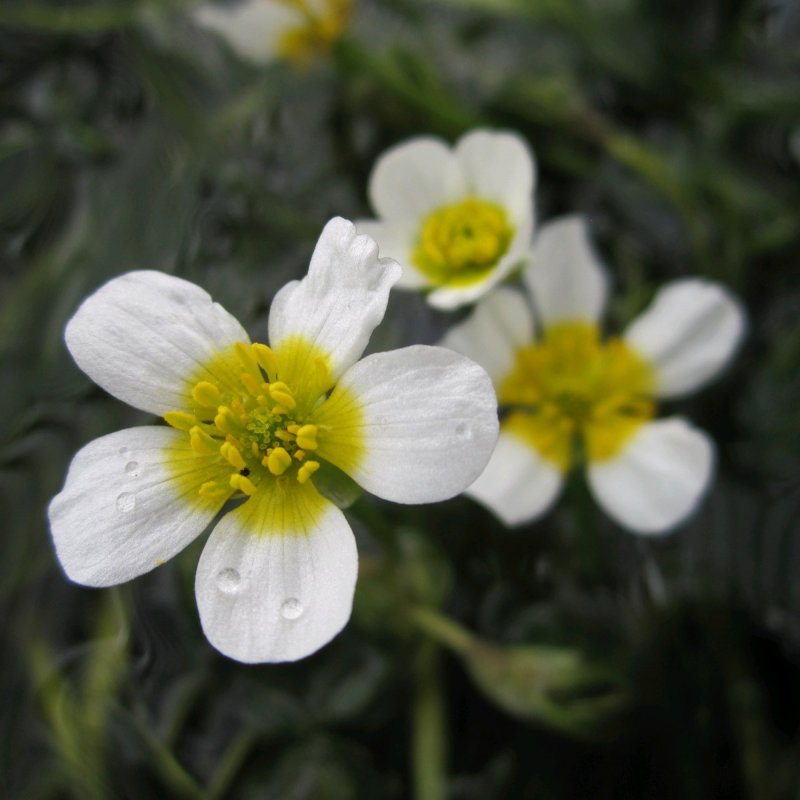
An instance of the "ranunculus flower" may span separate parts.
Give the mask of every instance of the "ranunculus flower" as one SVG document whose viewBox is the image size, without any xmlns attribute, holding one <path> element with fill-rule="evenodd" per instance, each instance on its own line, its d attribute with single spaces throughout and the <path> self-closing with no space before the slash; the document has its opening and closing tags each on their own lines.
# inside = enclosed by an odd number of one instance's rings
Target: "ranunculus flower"
<svg viewBox="0 0 800 800">
<path fill-rule="evenodd" d="M 193 18 L 199 25 L 220 35 L 239 57 L 257 64 L 265 64 L 282 59 L 290 61 L 299 66 L 306 66 L 321 52 L 328 50 L 333 42 L 339 37 L 349 21 L 353 0 L 244 0 L 238 4 L 226 6 L 213 3 L 201 5 L 193 11 Z"/>
<path fill-rule="evenodd" d="M 289 283 L 274 297 L 269 318 L 269 346 L 251 342 L 239 323 L 195 284 L 157 272 L 132 272 L 113 279 L 84 301 L 66 328 L 66 344 L 77 363 L 98 385 L 130 405 L 164 417 L 168 424 L 122 430 L 90 442 L 73 458 L 63 490 L 50 502 L 49 516 L 57 557 L 70 579 L 92 587 L 123 583 L 165 562 L 202 533 L 232 498 L 244 500 L 220 519 L 205 545 L 196 574 L 196 595 L 203 629 L 215 648 L 243 662 L 290 661 L 314 652 L 339 632 L 350 616 L 357 570 L 354 536 L 342 512 L 315 488 L 315 475 L 326 463 L 338 467 L 371 493 L 399 503 L 430 503 L 457 495 L 481 473 L 495 444 L 498 427 L 494 389 L 482 368 L 460 355 L 440 347 L 414 346 L 360 358 L 371 333 L 384 314 L 390 289 L 401 269 L 390 259 L 379 259 L 376 244 L 344 219 L 334 219 L 324 228 L 305 279 Z"/>
<path fill-rule="evenodd" d="M 606 302 L 607 279 L 589 244 L 583 219 L 566 217 L 544 226 L 535 243 L 533 261 L 523 274 L 532 302 L 532 309 L 521 294 L 505 287 L 497 290 L 478 305 L 471 316 L 448 332 L 443 344 L 476 360 L 486 368 L 495 384 L 503 417 L 498 445 L 487 468 L 467 492 L 512 526 L 544 514 L 557 497 L 569 469 L 585 465 L 589 486 L 601 507 L 620 524 L 638 533 L 653 534 L 671 529 L 695 509 L 712 477 L 713 445 L 710 438 L 679 416 L 656 419 L 657 401 L 686 395 L 712 379 L 731 358 L 744 332 L 744 316 L 737 301 L 721 286 L 702 279 L 679 279 L 660 289 L 651 306 L 620 335 L 603 339 L 599 324 Z"/>
<path fill-rule="evenodd" d="M 384 253 L 400 262 L 404 268 L 399 288 L 429 290 L 428 299 L 432 305 L 446 310 L 475 301 L 522 264 L 529 254 L 534 221 L 532 193 L 535 175 L 534 159 L 524 140 L 514 133 L 476 130 L 464 135 L 453 148 L 435 137 L 417 137 L 388 150 L 378 160 L 369 179 L 369 199 L 379 219 L 356 221 L 358 231 L 373 236 Z"/>
</svg>

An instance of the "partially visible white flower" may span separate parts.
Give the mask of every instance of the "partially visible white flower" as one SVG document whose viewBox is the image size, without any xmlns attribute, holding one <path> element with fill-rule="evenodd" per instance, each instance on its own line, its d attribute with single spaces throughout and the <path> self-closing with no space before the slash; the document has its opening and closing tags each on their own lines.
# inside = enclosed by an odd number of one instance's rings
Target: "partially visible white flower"
<svg viewBox="0 0 800 800">
<path fill-rule="evenodd" d="M 204 547 L 196 575 L 196 595 L 203 629 L 211 643 L 226 655 L 244 662 L 291 661 L 310 654 L 330 640 L 350 617 L 357 568 L 354 537 L 341 511 L 316 490 L 315 475 L 328 464 L 340 468 L 371 493 L 399 503 L 428 503 L 455 496 L 476 479 L 487 462 L 498 433 L 495 392 L 485 371 L 465 357 L 440 347 L 414 346 L 360 358 L 371 333 L 384 314 L 390 289 L 400 275 L 397 263 L 379 258 L 376 244 L 344 219 L 334 219 L 324 228 L 305 279 L 289 283 L 274 297 L 269 318 L 270 346 L 251 342 L 239 323 L 195 284 L 157 272 L 132 272 L 112 280 L 84 301 L 66 328 L 66 344 L 79 366 L 104 389 L 133 406 L 163 416 L 170 426 L 137 427 L 104 436 L 86 445 L 73 459 L 63 488 L 48 507 L 56 554 L 69 579 L 88 586 L 113 586 L 145 573 L 172 557 L 203 532 L 232 497 L 246 500 L 221 518 Z"/>
<path fill-rule="evenodd" d="M 400 262 L 404 269 L 399 288 L 430 290 L 427 298 L 432 305 L 446 310 L 475 301 L 528 259 L 534 223 L 533 192 L 535 169 L 533 154 L 518 134 L 478 129 L 463 136 L 453 148 L 435 137 L 417 137 L 388 150 L 379 158 L 369 179 L 369 199 L 379 219 L 356 221 L 358 230 L 375 238 L 384 253 Z"/>
<path fill-rule="evenodd" d="M 283 59 L 291 61 L 300 66 L 306 66 L 321 52 L 328 50 L 333 42 L 339 37 L 349 21 L 353 0 L 245 0 L 235 5 L 204 4 L 193 10 L 193 18 L 199 25 L 220 35 L 241 58 L 261 65 Z"/>
<path fill-rule="evenodd" d="M 625 527 L 642 534 L 662 533 L 674 527 L 696 508 L 712 477 L 714 448 L 709 438 L 679 416 L 655 420 L 657 400 L 683 396 L 711 380 L 731 358 L 744 334 L 745 318 L 739 304 L 724 287 L 701 279 L 676 280 L 659 291 L 650 307 L 619 336 L 602 340 L 599 324 L 606 302 L 607 278 L 590 247 L 583 219 L 568 216 L 544 226 L 535 243 L 533 264 L 523 274 L 535 314 L 520 294 L 502 287 L 479 304 L 469 319 L 449 330 L 443 344 L 476 360 L 487 369 L 497 388 L 500 407 L 505 414 L 497 447 L 485 471 L 467 492 L 492 510 L 508 525 L 523 523 L 543 514 L 557 498 L 567 472 L 577 464 L 586 464 L 589 487 L 607 513 Z"/>
</svg>

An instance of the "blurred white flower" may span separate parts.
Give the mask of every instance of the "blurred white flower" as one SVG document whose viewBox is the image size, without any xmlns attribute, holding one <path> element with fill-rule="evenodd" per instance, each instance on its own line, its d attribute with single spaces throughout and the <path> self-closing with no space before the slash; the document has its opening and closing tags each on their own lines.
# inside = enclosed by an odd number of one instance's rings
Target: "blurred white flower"
<svg viewBox="0 0 800 800">
<path fill-rule="evenodd" d="M 283 59 L 305 67 L 321 52 L 325 52 L 341 34 L 349 22 L 353 0 L 244 0 L 236 5 L 205 4 L 196 8 L 192 15 L 197 24 L 220 35 L 239 57 L 257 64 L 264 64 Z"/>
<path fill-rule="evenodd" d="M 453 497 L 475 480 L 487 462 L 498 433 L 495 392 L 484 370 L 460 354 L 438 347 L 414 346 L 359 359 L 375 326 L 381 321 L 400 266 L 388 259 L 379 259 L 376 244 L 344 219 L 334 219 L 324 228 L 305 279 L 289 283 L 274 298 L 269 317 L 269 346 L 252 343 L 238 322 L 195 284 L 157 272 L 132 272 L 112 280 L 84 301 L 66 328 L 66 343 L 77 364 L 106 391 L 136 407 L 163 416 L 170 425 L 130 428 L 89 442 L 73 459 L 63 488 L 48 507 L 52 534 L 60 563 L 70 579 L 88 586 L 113 586 L 152 570 L 202 534 L 231 497 L 247 500 L 226 514 L 211 533 L 199 560 L 195 589 L 202 625 L 208 639 L 223 653 L 244 662 L 289 661 L 309 655 L 330 640 L 350 617 L 357 567 L 354 537 L 341 511 L 317 491 L 314 474 L 329 461 L 369 491 L 398 503 L 426 503 Z"/>
<path fill-rule="evenodd" d="M 529 253 L 534 222 L 533 191 L 535 168 L 533 156 L 523 139 L 514 133 L 476 130 L 464 135 L 453 148 L 434 137 L 416 137 L 385 152 L 378 160 L 369 179 L 369 199 L 379 219 L 356 221 L 358 231 L 373 236 L 384 253 L 400 262 L 405 271 L 397 286 L 403 288 L 429 290 L 428 302 L 445 310 L 475 301 L 522 264 Z"/>
<path fill-rule="evenodd" d="M 523 275 L 533 303 L 533 312 L 520 294 L 502 287 L 479 304 L 467 320 L 451 329 L 442 344 L 475 359 L 487 369 L 497 388 L 500 407 L 505 414 L 497 447 L 486 469 L 467 492 L 512 526 L 544 514 L 557 497 L 567 472 L 576 464 L 585 464 L 590 488 L 603 509 L 620 524 L 643 535 L 668 531 L 694 510 L 710 482 L 713 468 L 713 446 L 708 437 L 680 417 L 655 420 L 656 401 L 685 395 L 711 380 L 730 359 L 743 335 L 746 320 L 738 303 L 722 286 L 700 279 L 677 280 L 660 289 L 651 306 L 619 336 L 602 340 L 599 324 L 606 302 L 607 278 L 589 245 L 584 220 L 568 216 L 544 226 L 535 242 L 533 262 Z"/>
</svg>

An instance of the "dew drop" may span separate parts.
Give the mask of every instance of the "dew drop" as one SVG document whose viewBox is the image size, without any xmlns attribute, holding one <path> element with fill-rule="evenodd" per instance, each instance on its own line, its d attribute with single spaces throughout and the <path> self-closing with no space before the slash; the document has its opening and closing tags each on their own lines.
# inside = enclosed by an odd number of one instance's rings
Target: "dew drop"
<svg viewBox="0 0 800 800">
<path fill-rule="evenodd" d="M 136 499 L 134 494 L 127 492 L 123 492 L 117 497 L 116 504 L 118 510 L 123 513 L 131 512 L 134 508 L 136 503 Z"/>
<path fill-rule="evenodd" d="M 220 590 L 227 594 L 235 594 L 241 589 L 241 577 L 238 571 L 232 568 L 224 568 L 217 574 L 216 579 L 217 585 Z"/>
<path fill-rule="evenodd" d="M 133 477 L 139 477 L 141 474 L 141 468 L 138 462 L 134 461 L 129 461 L 125 466 L 125 472 Z"/>
<path fill-rule="evenodd" d="M 298 618 L 303 614 L 304 608 L 301 602 L 296 598 L 289 598 L 281 605 L 281 613 L 284 618 L 288 620 L 294 620 Z"/>
<path fill-rule="evenodd" d="M 124 456 L 129 452 L 128 448 L 123 446 L 119 448 L 119 451 L 118 451 L 120 455 Z"/>
</svg>

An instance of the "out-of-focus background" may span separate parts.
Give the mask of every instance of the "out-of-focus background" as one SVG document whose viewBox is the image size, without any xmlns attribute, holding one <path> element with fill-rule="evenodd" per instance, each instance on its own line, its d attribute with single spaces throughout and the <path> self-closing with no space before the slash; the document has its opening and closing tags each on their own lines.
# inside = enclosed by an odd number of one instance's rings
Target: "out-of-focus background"
<svg viewBox="0 0 800 800">
<path fill-rule="evenodd" d="M 790 0 L 357 0 L 342 35 L 302 66 L 280 59 L 258 64 L 240 59 L 223 39 L 193 23 L 191 2 L 3 0 L 0 10 L 0 647 L 0 796 L 22 800 L 122 798 L 369 799 L 749 798 L 800 799 L 800 9 Z M 552 513 L 522 529 L 506 530 L 490 513 L 464 497 L 430 507 L 400 508 L 363 495 L 345 512 L 358 537 L 362 562 L 353 620 L 328 647 L 297 664 L 247 667 L 220 656 L 202 636 L 192 592 L 201 540 L 165 566 L 117 590 L 88 590 L 68 583 L 54 559 L 44 512 L 77 448 L 96 436 L 152 420 L 104 394 L 77 369 L 62 344 L 63 325 L 87 292 L 129 269 L 160 269 L 198 282 L 264 342 L 270 298 L 288 280 L 304 275 L 316 237 L 330 216 L 369 217 L 365 183 L 384 148 L 423 132 L 453 140 L 477 125 L 513 129 L 527 139 L 538 160 L 537 217 L 583 212 L 616 287 L 609 328 L 619 331 L 670 278 L 695 274 L 722 281 L 741 297 L 750 319 L 745 347 L 721 379 L 689 400 L 668 405 L 711 433 L 718 447 L 718 478 L 699 512 L 669 537 L 643 540 L 567 494 Z M 395 293 L 371 349 L 434 341 L 461 315 L 432 311 L 420 295 Z M 596 527 L 595 569 L 582 570 L 578 527 Z"/>
</svg>

